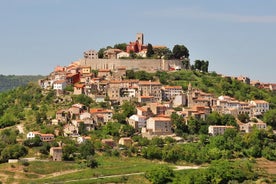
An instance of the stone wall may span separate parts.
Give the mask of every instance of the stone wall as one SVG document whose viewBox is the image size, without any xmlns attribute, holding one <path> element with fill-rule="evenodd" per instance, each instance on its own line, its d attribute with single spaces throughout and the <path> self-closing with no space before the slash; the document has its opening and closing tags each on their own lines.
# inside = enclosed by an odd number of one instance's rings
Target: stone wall
<svg viewBox="0 0 276 184">
<path fill-rule="evenodd" d="M 158 70 L 162 70 L 167 71 L 169 70 L 169 66 L 175 67 L 177 66 L 183 69 L 183 65 L 181 61 L 177 60 L 173 60 L 153 59 L 82 59 L 80 60 L 79 61 L 82 67 L 83 66 L 91 66 L 91 70 L 106 69 L 115 70 L 119 67 L 125 66 L 127 70 L 144 70 L 148 72 L 154 72 Z"/>
</svg>

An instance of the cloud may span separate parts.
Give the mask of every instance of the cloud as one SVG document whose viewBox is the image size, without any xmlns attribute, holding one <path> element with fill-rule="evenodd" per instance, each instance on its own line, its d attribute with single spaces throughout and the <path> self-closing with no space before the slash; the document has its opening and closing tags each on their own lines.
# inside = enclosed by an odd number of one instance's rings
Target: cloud
<svg viewBox="0 0 276 184">
<path fill-rule="evenodd" d="M 214 12 L 207 11 L 197 7 L 186 7 L 184 8 L 178 8 L 162 10 L 158 10 L 147 12 L 146 11 L 144 15 L 158 18 L 182 18 L 204 20 L 214 20 L 231 22 L 244 23 L 276 23 L 276 15 L 245 15 L 232 13 Z"/>
</svg>

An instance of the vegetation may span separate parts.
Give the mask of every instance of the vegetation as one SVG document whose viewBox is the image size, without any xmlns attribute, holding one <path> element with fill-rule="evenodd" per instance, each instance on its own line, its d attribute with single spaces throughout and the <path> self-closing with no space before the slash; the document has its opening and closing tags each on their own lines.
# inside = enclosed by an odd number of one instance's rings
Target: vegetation
<svg viewBox="0 0 276 184">
<path fill-rule="evenodd" d="M 180 183 L 189 184 L 194 184 L 198 183 L 203 184 L 212 184 L 235 183 L 244 183 L 242 182 L 254 183 L 258 175 L 256 171 L 253 168 L 252 162 L 248 160 L 242 160 L 232 161 L 224 160 L 220 160 L 218 161 L 213 161 L 208 168 L 204 169 L 183 171 L 177 172 L 175 178 L 173 178 L 173 182 L 172 183 L 176 184 Z"/>
<path fill-rule="evenodd" d="M 266 130 L 254 130 L 247 134 L 237 131 L 237 121 L 232 115 L 221 115 L 213 111 L 205 121 L 193 117 L 186 123 L 183 118 L 175 113 L 171 115 L 174 133 L 183 138 L 184 142 L 177 142 L 171 138 L 156 138 L 149 140 L 138 135 L 133 128 L 126 123 L 126 119 L 135 113 L 136 101 L 126 101 L 120 106 L 114 106 L 115 112 L 111 121 L 98 127 L 93 131 L 87 131 L 82 122 L 78 128 L 81 135 L 89 136 L 91 140 L 81 144 L 62 136 L 56 135 L 56 142 L 50 143 L 42 143 L 39 138 L 22 141 L 17 140 L 26 137 L 14 129 L 14 125 L 23 124 L 26 131 L 37 130 L 43 133 L 54 133 L 56 129 L 62 132 L 63 124 L 50 125 L 51 120 L 55 118 L 55 114 L 58 109 L 68 108 L 74 103 L 81 103 L 89 107 L 100 106 L 88 96 L 82 95 L 76 95 L 56 96 L 53 90 L 45 91 L 35 84 L 30 84 L 0 94 L 0 127 L 4 129 L 0 130 L 0 161 L 5 162 L 11 158 L 17 158 L 31 155 L 40 154 L 40 158 L 48 158 L 50 146 L 57 146 L 58 141 L 63 142 L 63 160 L 68 161 L 74 161 L 75 165 L 68 166 L 75 170 L 80 169 L 81 171 L 45 179 L 38 180 L 44 182 L 53 182 L 79 178 L 83 179 L 94 176 L 118 174 L 136 172 L 146 172 L 145 178 L 142 174 L 143 183 L 147 183 L 146 177 L 151 183 L 177 183 L 181 181 L 188 183 L 220 183 L 254 181 L 260 176 L 255 171 L 250 160 L 254 158 L 263 158 L 276 161 L 276 137 L 271 129 L 276 127 L 276 114 L 275 110 L 276 104 L 276 96 L 271 92 L 250 86 L 231 78 L 224 78 L 213 72 L 208 74 L 207 61 L 200 61 L 204 68 L 197 66 L 192 70 L 169 72 L 159 71 L 155 73 L 149 73 L 142 71 L 135 72 L 131 70 L 127 71 L 127 79 L 158 80 L 163 84 L 170 85 L 181 85 L 185 91 L 190 81 L 193 87 L 218 96 L 223 95 L 228 95 L 239 100 L 263 99 L 268 101 L 272 109 L 260 117 L 271 127 Z M 153 166 L 161 162 L 170 165 L 187 163 L 198 164 L 210 164 L 208 168 L 195 171 L 174 171 L 169 167 L 164 166 L 158 169 Z M 117 141 L 121 137 L 127 137 L 132 136 L 134 143 L 131 147 L 118 146 L 114 148 L 101 143 L 101 138 L 112 138 Z M 228 130 L 222 135 L 212 137 L 208 135 L 207 126 L 214 125 L 231 125 L 235 128 Z M 40 172 L 47 171 L 34 171 L 35 161 L 22 166 L 24 173 L 29 173 L 28 177 L 39 177 Z M 108 181 L 126 182 L 129 178 L 123 177 Z M 240 121 L 249 122 L 249 116 L 238 116 Z M 56 169 L 45 174 L 60 172 Z M 187 63 L 187 69 L 191 64 Z M 238 165 L 235 160 L 239 161 Z M 67 170 L 63 168 L 59 170 Z"/>
<path fill-rule="evenodd" d="M 162 184 L 166 183 L 171 182 L 174 176 L 173 170 L 167 166 L 163 165 L 157 167 L 155 168 L 151 168 L 153 169 L 149 170 L 145 173 L 145 177 L 150 180 L 153 184 Z"/>
<path fill-rule="evenodd" d="M 0 92 L 7 91 L 13 89 L 17 87 L 26 85 L 31 82 L 36 82 L 40 79 L 44 77 L 40 75 L 25 75 L 21 76 L 17 75 L 10 75 L 4 76 L 6 75 L 0 75 Z"/>
</svg>

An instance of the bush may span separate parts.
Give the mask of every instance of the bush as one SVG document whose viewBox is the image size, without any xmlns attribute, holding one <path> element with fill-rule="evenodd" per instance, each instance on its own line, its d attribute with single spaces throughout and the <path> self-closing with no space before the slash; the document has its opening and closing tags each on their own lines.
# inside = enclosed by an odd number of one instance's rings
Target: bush
<svg viewBox="0 0 276 184">
<path fill-rule="evenodd" d="M 145 173 L 145 177 L 154 184 L 164 184 L 172 181 L 172 180 L 174 176 L 173 170 L 167 166 L 163 165 L 160 166 L 155 168 L 154 168 L 150 170 Z"/>
<path fill-rule="evenodd" d="M 98 167 L 98 163 L 94 157 L 93 156 L 89 156 L 87 159 L 86 163 L 87 167 L 94 168 Z"/>
<path fill-rule="evenodd" d="M 24 160 L 21 162 L 23 166 L 29 166 L 31 164 L 26 160 Z"/>
</svg>

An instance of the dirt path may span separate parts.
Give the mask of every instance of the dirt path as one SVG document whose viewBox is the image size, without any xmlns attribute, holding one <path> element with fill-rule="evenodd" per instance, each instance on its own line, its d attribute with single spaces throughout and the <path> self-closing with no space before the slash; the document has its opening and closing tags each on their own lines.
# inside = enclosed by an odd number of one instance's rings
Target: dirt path
<svg viewBox="0 0 276 184">
<path fill-rule="evenodd" d="M 24 128 L 23 124 L 19 124 L 16 126 L 19 131 L 19 133 L 25 134 L 24 133 Z"/>
<path fill-rule="evenodd" d="M 88 178 L 82 179 L 70 180 L 58 182 L 53 182 L 56 183 L 63 183 L 78 182 L 83 181 L 94 180 L 108 178 L 114 178 L 127 176 L 142 175 L 146 173 L 144 172 L 137 172 L 137 173 L 121 174 L 117 175 L 101 176 Z M 175 166 L 176 168 L 172 170 L 176 171 L 181 170 L 194 169 L 198 169 L 201 167 L 199 166 Z"/>
</svg>

